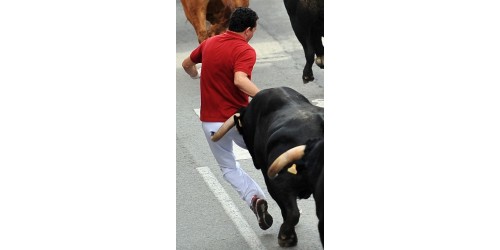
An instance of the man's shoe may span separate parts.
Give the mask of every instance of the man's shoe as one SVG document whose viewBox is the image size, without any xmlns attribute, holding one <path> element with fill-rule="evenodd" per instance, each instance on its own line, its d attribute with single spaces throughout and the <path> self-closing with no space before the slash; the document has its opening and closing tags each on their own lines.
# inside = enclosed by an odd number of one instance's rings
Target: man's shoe
<svg viewBox="0 0 500 250">
<path fill-rule="evenodd" d="M 267 212 L 268 207 L 267 202 L 265 199 L 261 199 L 256 196 L 253 196 L 252 201 L 252 209 L 256 216 L 260 227 L 261 229 L 265 230 L 271 227 L 273 220 L 272 216 Z"/>
</svg>

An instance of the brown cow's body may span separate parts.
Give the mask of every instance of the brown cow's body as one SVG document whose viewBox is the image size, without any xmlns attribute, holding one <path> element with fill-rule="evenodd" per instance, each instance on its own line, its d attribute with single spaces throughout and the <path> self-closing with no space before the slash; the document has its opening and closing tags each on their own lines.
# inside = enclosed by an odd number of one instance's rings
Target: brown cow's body
<svg viewBox="0 0 500 250">
<path fill-rule="evenodd" d="M 249 7 L 249 0 L 181 0 L 186 18 L 187 18 L 194 28 L 198 38 L 199 43 L 214 35 L 220 34 L 226 30 L 229 24 L 229 19 L 230 15 L 235 8 L 240 7 Z M 210 24 L 210 27 L 207 27 L 207 20 Z"/>
</svg>

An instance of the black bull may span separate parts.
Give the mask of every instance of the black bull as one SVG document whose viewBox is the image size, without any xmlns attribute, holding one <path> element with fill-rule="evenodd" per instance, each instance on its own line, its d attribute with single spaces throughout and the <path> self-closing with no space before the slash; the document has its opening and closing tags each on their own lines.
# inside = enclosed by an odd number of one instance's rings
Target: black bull
<svg viewBox="0 0 500 250">
<path fill-rule="evenodd" d="M 278 237 L 279 246 L 286 247 L 295 246 L 298 241 L 295 228 L 299 220 L 300 214 L 297 204 L 297 199 L 307 199 L 314 193 L 317 215 L 319 219 L 318 227 L 323 244 L 323 150 L 324 124 L 324 109 L 310 103 L 308 99 L 293 89 L 286 87 L 261 90 L 251 101 L 248 106 L 240 109 L 239 114 L 235 114 L 228 122 L 233 122 L 242 136 L 256 168 L 261 169 L 269 192 L 280 208 L 283 220 Z M 288 158 L 281 155 L 290 149 L 300 145 L 306 145 L 301 157 L 295 159 L 291 162 L 287 162 L 278 175 L 274 176 L 278 171 L 267 176 L 271 164 L 278 158 Z M 212 138 L 215 142 L 221 135 L 218 131 Z M 226 122 L 219 131 L 231 128 Z M 318 166 L 307 166 L 311 163 Z"/>
<path fill-rule="evenodd" d="M 314 80 L 313 72 L 312 70 L 313 62 L 322 69 L 324 68 L 324 48 L 322 40 L 324 36 L 324 0 L 284 0 L 284 4 L 291 23 L 292 28 L 303 49 L 306 60 L 306 63 L 303 69 L 303 76 L 302 74 L 303 83 L 307 83 Z"/>
</svg>

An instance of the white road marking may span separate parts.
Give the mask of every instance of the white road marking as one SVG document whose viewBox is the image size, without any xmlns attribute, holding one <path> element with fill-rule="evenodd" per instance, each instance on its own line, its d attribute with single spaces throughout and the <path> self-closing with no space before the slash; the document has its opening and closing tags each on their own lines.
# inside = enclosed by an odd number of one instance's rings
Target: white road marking
<svg viewBox="0 0 500 250">
<path fill-rule="evenodd" d="M 271 37 L 267 37 L 264 33 L 260 33 L 261 38 L 257 37 L 251 41 L 251 46 L 255 49 L 257 56 L 257 64 L 261 67 L 271 67 L 275 64 L 285 60 L 291 60 L 291 52 L 300 50 L 302 52 L 302 47 L 298 41 L 295 36 L 282 40 L 279 42 L 275 40 Z"/>
<path fill-rule="evenodd" d="M 276 62 L 290 59 L 290 57 L 284 50 L 281 46 L 279 42 L 272 40 L 273 41 L 268 41 L 262 42 L 252 43 L 252 46 L 255 50 L 258 56 L 257 57 L 257 61 L 258 63 L 269 62 Z"/>
<path fill-rule="evenodd" d="M 213 174 L 208 167 L 198 167 L 197 170 L 201 175 L 206 183 L 222 205 L 227 215 L 229 216 L 249 245 L 251 249 L 265 249 L 260 240 L 247 222 L 243 217 L 236 206 L 232 201 L 229 196 Z"/>
<path fill-rule="evenodd" d="M 325 108 L 324 107 L 324 99 L 316 99 L 311 101 L 312 104 L 317 106 Z"/>
</svg>

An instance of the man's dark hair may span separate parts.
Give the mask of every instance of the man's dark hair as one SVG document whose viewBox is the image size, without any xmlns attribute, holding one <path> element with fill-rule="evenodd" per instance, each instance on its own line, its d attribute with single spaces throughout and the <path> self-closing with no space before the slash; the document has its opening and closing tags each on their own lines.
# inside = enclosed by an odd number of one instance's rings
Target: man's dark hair
<svg viewBox="0 0 500 250">
<path fill-rule="evenodd" d="M 248 27 L 252 28 L 256 27 L 256 23 L 259 17 L 258 16 L 256 12 L 249 8 L 245 7 L 237 7 L 233 12 L 230 17 L 228 30 L 235 32 L 240 32 L 244 31 Z"/>
</svg>

